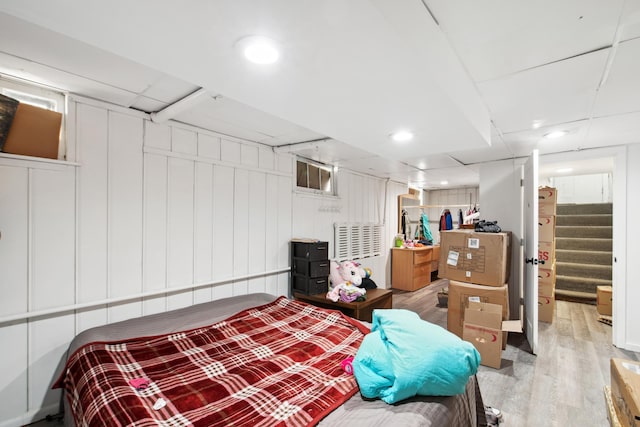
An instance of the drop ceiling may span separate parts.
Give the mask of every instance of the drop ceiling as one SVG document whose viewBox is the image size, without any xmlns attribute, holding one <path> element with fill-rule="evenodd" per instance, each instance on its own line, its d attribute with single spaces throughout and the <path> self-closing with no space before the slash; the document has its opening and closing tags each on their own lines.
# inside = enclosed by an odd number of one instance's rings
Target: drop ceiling
<svg viewBox="0 0 640 427">
<path fill-rule="evenodd" d="M 267 1 L 245 0 L 171 2 L 167 1 L 43 2 L 36 0 L 1 0 L 0 5 L 0 73 L 147 112 L 157 112 L 203 87 L 207 91 L 204 99 L 172 119 L 341 167 L 426 188 L 438 188 L 445 178 L 451 187 L 478 184 L 478 163 L 526 156 L 536 147 L 543 155 L 640 142 L 640 0 L 583 0 L 523 2 L 484 1 L 386 0 Z M 245 62 L 237 50 L 238 39 L 257 34 L 273 37 L 282 47 L 282 62 L 262 68 Z M 401 145 L 390 142 L 389 134 L 400 128 L 413 130 L 415 139 Z M 542 135 L 557 129 L 569 131 L 565 137 L 547 141 Z"/>
</svg>

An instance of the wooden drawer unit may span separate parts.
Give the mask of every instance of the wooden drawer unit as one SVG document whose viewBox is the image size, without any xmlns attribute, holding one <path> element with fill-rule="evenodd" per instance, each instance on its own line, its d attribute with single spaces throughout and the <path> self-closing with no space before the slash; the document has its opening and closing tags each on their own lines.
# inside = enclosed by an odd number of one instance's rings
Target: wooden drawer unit
<svg viewBox="0 0 640 427">
<path fill-rule="evenodd" d="M 429 246 L 420 248 L 392 248 L 392 279 L 391 284 L 392 288 L 401 290 L 412 291 L 419 289 L 431 283 L 431 275 L 433 247 Z"/>
<path fill-rule="evenodd" d="M 291 294 L 297 293 L 306 295 L 327 294 L 329 285 L 330 263 L 328 259 L 328 242 L 317 241 L 307 242 L 292 241 L 291 254 Z"/>
</svg>

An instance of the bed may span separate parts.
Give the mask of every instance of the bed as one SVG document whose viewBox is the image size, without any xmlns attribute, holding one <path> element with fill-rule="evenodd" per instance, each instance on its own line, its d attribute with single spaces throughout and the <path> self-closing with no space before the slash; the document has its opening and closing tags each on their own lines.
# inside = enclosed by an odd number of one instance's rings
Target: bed
<svg viewBox="0 0 640 427">
<path fill-rule="evenodd" d="M 447 397 L 415 397 L 394 405 L 361 397 L 354 377 L 344 372 L 340 362 L 355 352 L 368 330 L 368 326 L 336 311 L 321 309 L 305 303 L 267 294 L 251 294 L 222 299 L 160 314 L 151 315 L 90 329 L 77 335 L 69 346 L 66 364 L 54 386 L 63 388 L 65 425 L 211 426 L 254 425 L 386 426 L 392 423 L 405 426 L 485 426 L 486 420 L 482 398 L 475 375 L 470 378 L 463 394 Z"/>
</svg>

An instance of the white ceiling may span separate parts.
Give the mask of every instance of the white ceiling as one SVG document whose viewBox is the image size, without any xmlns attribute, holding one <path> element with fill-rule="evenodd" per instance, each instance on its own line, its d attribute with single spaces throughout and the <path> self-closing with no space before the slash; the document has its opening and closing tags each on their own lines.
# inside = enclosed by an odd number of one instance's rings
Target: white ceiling
<svg viewBox="0 0 640 427">
<path fill-rule="evenodd" d="M 265 144 L 326 163 L 427 188 L 438 188 L 445 179 L 450 187 L 478 184 L 478 163 L 527 156 L 534 147 L 547 154 L 640 142 L 640 0 L 542 0 L 537 2 L 404 0 L 297 1 L 277 0 L 218 0 L 177 2 L 152 0 L 93 2 L 79 1 L 0 0 L 0 73 L 45 84 L 74 93 L 153 113 L 204 87 L 208 95 L 172 119 L 218 132 Z M 282 62 L 261 68 L 244 62 L 238 53 L 237 41 L 246 36 L 259 34 L 273 37 L 282 47 Z M 416 133 L 413 141 L 400 145 L 390 142 L 388 134 L 403 127 Z M 608 161 L 572 165 L 576 174 L 609 169 Z M 557 129 L 570 131 L 563 139 L 545 140 L 542 135 Z"/>
</svg>

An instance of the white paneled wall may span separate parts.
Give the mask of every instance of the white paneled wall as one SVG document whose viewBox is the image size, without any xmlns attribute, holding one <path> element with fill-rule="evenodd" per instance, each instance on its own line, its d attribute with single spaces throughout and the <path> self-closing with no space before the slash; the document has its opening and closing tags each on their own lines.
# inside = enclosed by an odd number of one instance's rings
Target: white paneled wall
<svg viewBox="0 0 640 427">
<path fill-rule="evenodd" d="M 5 352 L 0 365 L 0 426 L 17 426 L 58 411 L 59 393 L 50 389 L 71 338 L 89 327 L 249 292 L 265 292 L 288 295 L 289 241 L 292 235 L 292 156 L 284 154 L 275 155 L 271 149 L 177 124 L 157 124 L 149 121 L 145 115 L 89 100 L 71 102 L 68 132 L 74 163 L 31 161 L 0 157 L 0 291 L 0 319 L 15 315 L 17 319 L 0 323 L 0 338 L 11 351 Z M 67 311 L 30 317 L 33 312 L 67 306 Z M 148 295 L 173 289 L 180 291 Z"/>
<path fill-rule="evenodd" d="M 9 351 L 4 352 L 0 366 L 0 427 L 22 425 L 58 411 L 59 391 L 51 389 L 69 343 L 76 334 L 91 327 L 225 297 L 258 291 L 287 296 L 289 289 L 289 242 L 293 236 L 312 237 L 332 242 L 334 222 L 386 223 L 382 245 L 383 255 L 367 258 L 374 280 L 384 288 L 389 281 L 389 251 L 397 225 L 396 194 L 406 193 L 406 185 L 344 171 L 339 172 L 337 197 L 319 197 L 294 190 L 294 158 L 288 154 L 276 154 L 269 148 L 175 123 L 154 124 L 144 114 L 81 98 L 70 103 L 67 155 L 71 162 L 26 160 L 0 156 L 0 292 L 0 338 Z"/>
<path fill-rule="evenodd" d="M 43 310 L 73 303 L 75 296 L 75 167 L 55 161 L 46 162 L 0 158 L 0 289 L 2 293 L 0 312 L 4 315 Z M 74 331 L 74 317 L 68 313 L 55 317 L 9 322 L 0 325 L 0 337 L 4 345 L 0 366 L 0 421 L 9 420 L 15 425 L 22 421 L 22 415 L 28 412 L 56 405 L 58 394 L 50 391 L 54 373 Z"/>
</svg>

